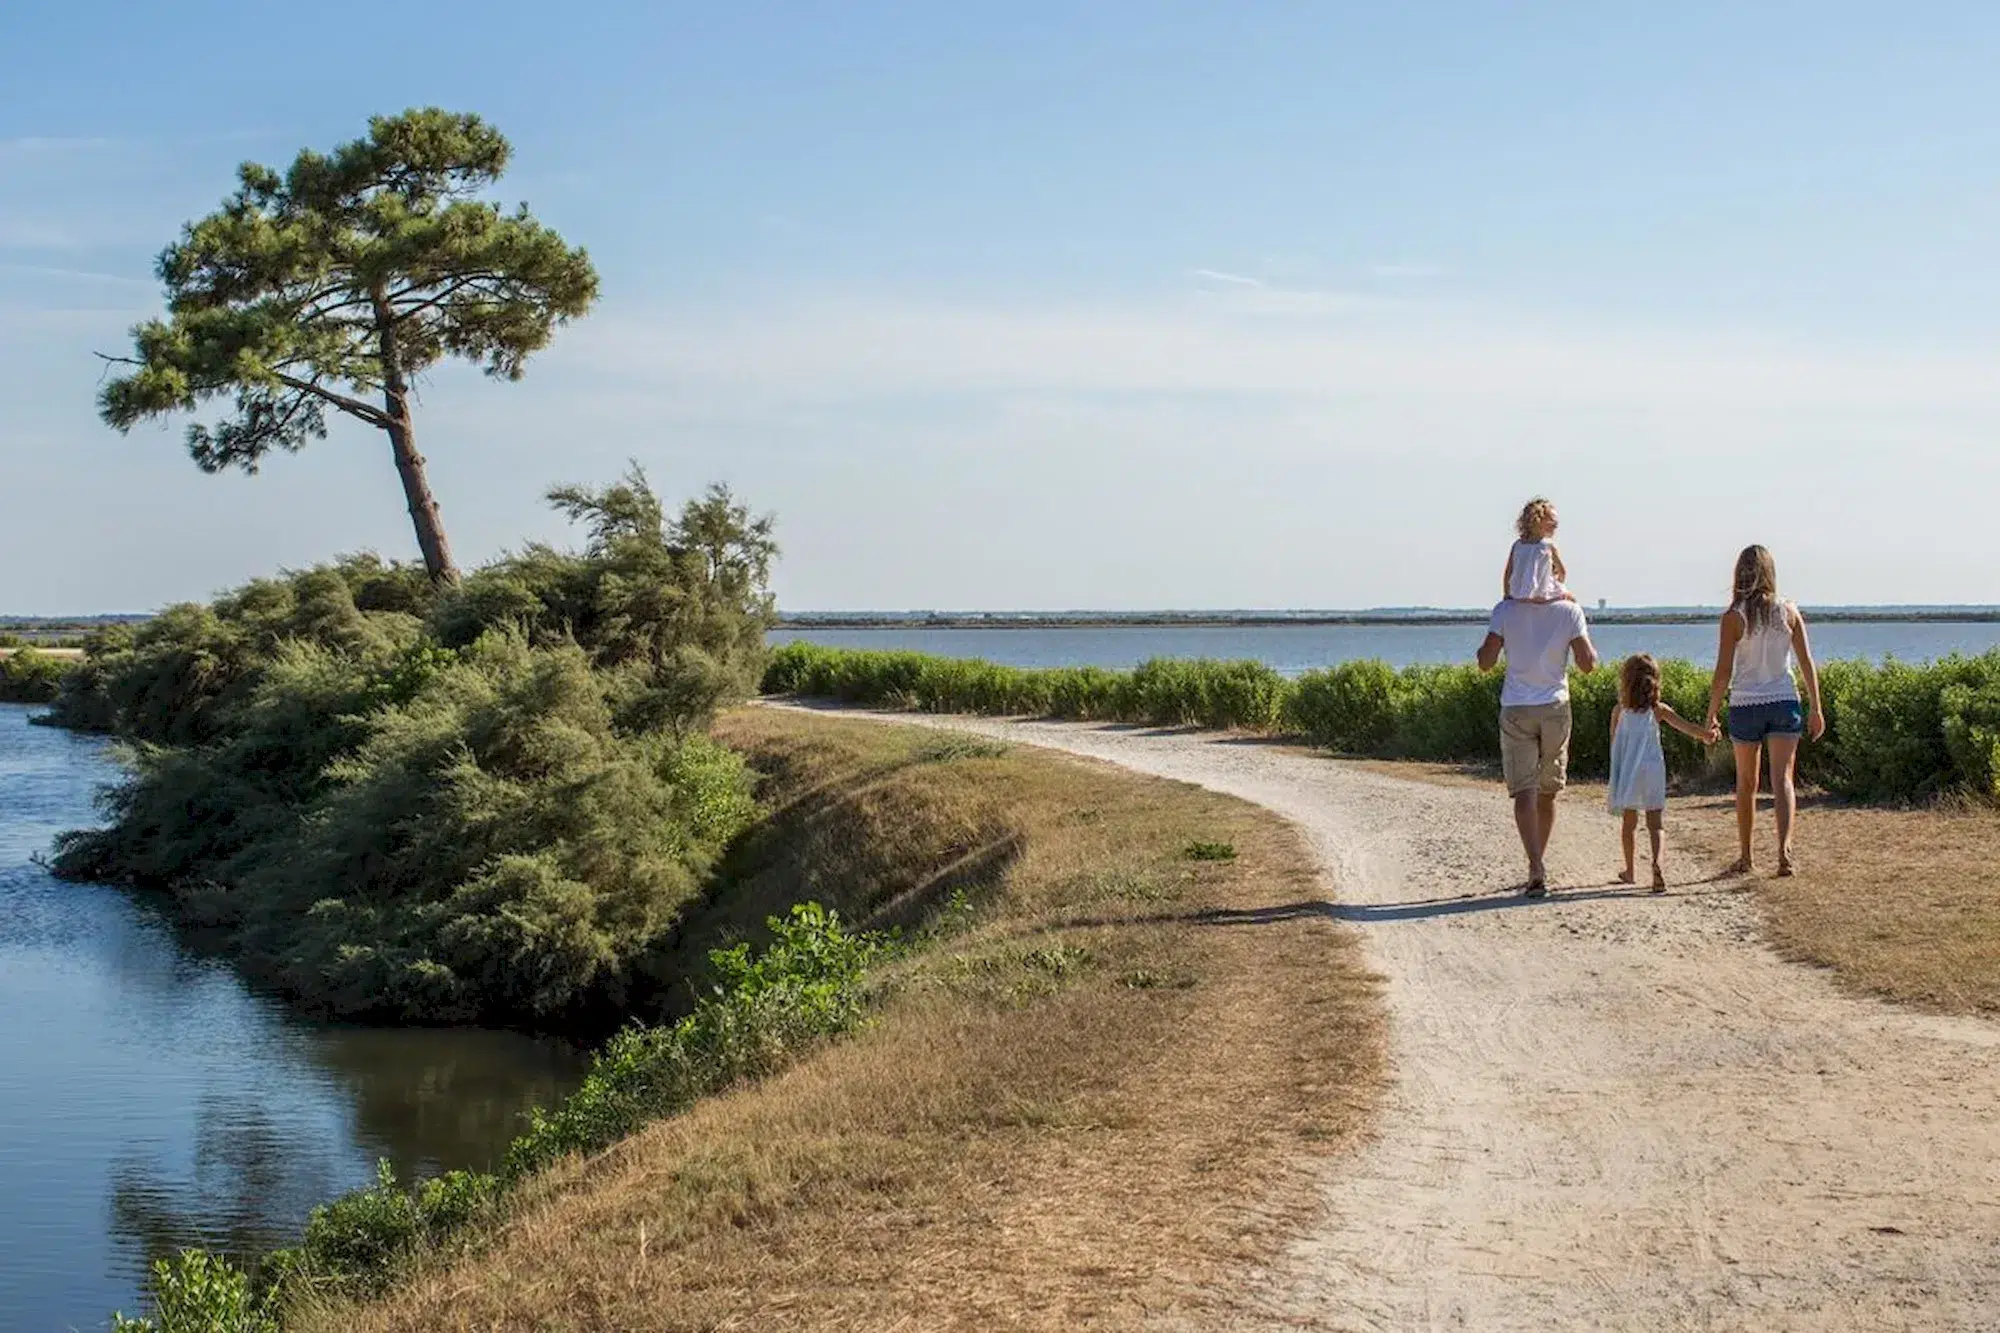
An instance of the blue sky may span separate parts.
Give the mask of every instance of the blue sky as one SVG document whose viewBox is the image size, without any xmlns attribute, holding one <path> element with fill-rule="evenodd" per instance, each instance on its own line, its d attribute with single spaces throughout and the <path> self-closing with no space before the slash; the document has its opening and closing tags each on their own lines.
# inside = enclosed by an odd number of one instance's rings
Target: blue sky
<svg viewBox="0 0 2000 1333">
<path fill-rule="evenodd" d="M 808 608 L 1472 605 L 1491 599 L 1520 500 L 1553 495 L 1577 591 L 1627 604 L 1715 600 L 1740 544 L 1770 544 L 1789 591 L 1809 602 L 2000 601 L 1994 500 L 2000 496 L 2000 10 L 1984 5 L 1602 5 L 488 4 L 474 26 L 446 5 L 129 4 L 118 14 L 19 0 L 0 19 L 0 612 L 144 609 L 352 549 L 415 555 L 385 444 L 355 427 L 249 478 L 202 476 L 184 456 L 180 424 L 119 437 L 95 421 L 96 359 L 160 304 L 151 256 L 231 188 L 233 168 L 356 137 L 369 114 L 429 103 L 482 112 L 514 140 L 516 166 L 501 186 L 594 255 L 604 299 L 510 386 L 448 371 L 426 384 L 418 431 L 462 560 L 564 532 L 538 498 L 549 483 L 606 479 L 634 456 L 674 495 L 723 479 L 780 520 L 782 602 Z"/>
</svg>

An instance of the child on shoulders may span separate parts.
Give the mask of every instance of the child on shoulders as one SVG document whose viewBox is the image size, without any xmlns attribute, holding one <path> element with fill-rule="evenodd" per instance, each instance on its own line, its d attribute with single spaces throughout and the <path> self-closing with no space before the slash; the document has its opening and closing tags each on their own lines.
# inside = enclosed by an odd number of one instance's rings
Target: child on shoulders
<svg viewBox="0 0 2000 1333">
<path fill-rule="evenodd" d="M 1553 538 L 1558 526 L 1558 517 L 1553 504 L 1544 497 L 1535 497 L 1523 507 L 1516 524 L 1518 539 L 1511 548 L 1503 578 L 1503 594 L 1506 599 L 1538 603 L 1576 600 L 1564 585 L 1566 570 Z"/>
</svg>

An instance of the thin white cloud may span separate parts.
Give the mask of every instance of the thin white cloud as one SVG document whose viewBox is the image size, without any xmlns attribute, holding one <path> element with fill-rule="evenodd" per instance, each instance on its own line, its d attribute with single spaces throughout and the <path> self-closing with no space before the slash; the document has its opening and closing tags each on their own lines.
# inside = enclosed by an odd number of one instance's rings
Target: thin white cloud
<svg viewBox="0 0 2000 1333">
<path fill-rule="evenodd" d="M 0 278 L 11 277 L 39 278 L 152 288 L 158 284 L 152 279 L 94 271 L 37 265 L 0 263 Z"/>
<path fill-rule="evenodd" d="M 723 315 L 595 316 L 559 341 L 550 358 L 611 372 L 733 386 L 741 393 L 820 401 L 957 392 L 1219 393 L 1327 400 L 1361 395 L 1639 409 L 1852 410 L 1919 412 L 2000 407 L 2000 379 L 1991 372 L 1999 349 L 1866 347 L 1717 330 L 1664 330 L 1613 323 L 1549 323 L 1500 312 L 1245 288 L 1242 292 L 1150 306 L 1015 306 L 930 303 L 848 296 Z M 1253 318 L 1282 310 L 1296 319 Z"/>
<path fill-rule="evenodd" d="M 1265 282 L 1254 277 L 1206 268 L 1192 269 L 1192 276 L 1211 282 L 1254 289 L 1262 289 L 1268 286 Z"/>
</svg>

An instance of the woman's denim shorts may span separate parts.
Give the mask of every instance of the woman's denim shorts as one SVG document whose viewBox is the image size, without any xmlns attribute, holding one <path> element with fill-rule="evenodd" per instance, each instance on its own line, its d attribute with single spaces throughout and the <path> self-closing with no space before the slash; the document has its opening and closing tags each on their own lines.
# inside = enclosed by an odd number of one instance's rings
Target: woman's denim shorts
<svg viewBox="0 0 2000 1333">
<path fill-rule="evenodd" d="M 1800 735 L 1804 729 L 1801 703 L 1796 700 L 1781 700 L 1760 704 L 1732 705 L 1728 711 L 1728 730 L 1732 741 L 1741 744 L 1758 744 L 1770 736 Z"/>
</svg>

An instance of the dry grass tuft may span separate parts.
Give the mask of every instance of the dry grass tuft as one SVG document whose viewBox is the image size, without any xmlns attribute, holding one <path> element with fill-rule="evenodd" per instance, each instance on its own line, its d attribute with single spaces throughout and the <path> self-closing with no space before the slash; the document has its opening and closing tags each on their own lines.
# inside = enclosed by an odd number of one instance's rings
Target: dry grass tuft
<svg viewBox="0 0 2000 1333">
<path fill-rule="evenodd" d="M 429 1273 L 374 1307 L 319 1312 L 315 1329 L 973 1330 L 1141 1327 L 1156 1317 L 1213 1315 L 1245 1268 L 1267 1258 L 1314 1211 L 1319 1163 L 1357 1143 L 1377 1102 L 1383 1074 L 1383 1018 L 1375 981 L 1360 964 L 1353 935 L 1318 907 L 1324 891 L 1301 839 L 1272 814 L 1226 797 L 1028 748 L 940 745 L 936 732 L 753 708 L 725 719 L 721 731 L 766 773 L 779 817 L 744 854 L 742 901 L 714 903 L 687 941 L 724 937 L 790 897 L 820 896 L 860 919 L 922 921 L 953 910 L 953 891 L 979 904 L 970 927 L 901 966 L 874 1027 L 771 1082 L 707 1103 L 541 1183 L 488 1253 Z M 1188 860 L 1194 841 L 1233 845 L 1234 860 Z"/>
</svg>

